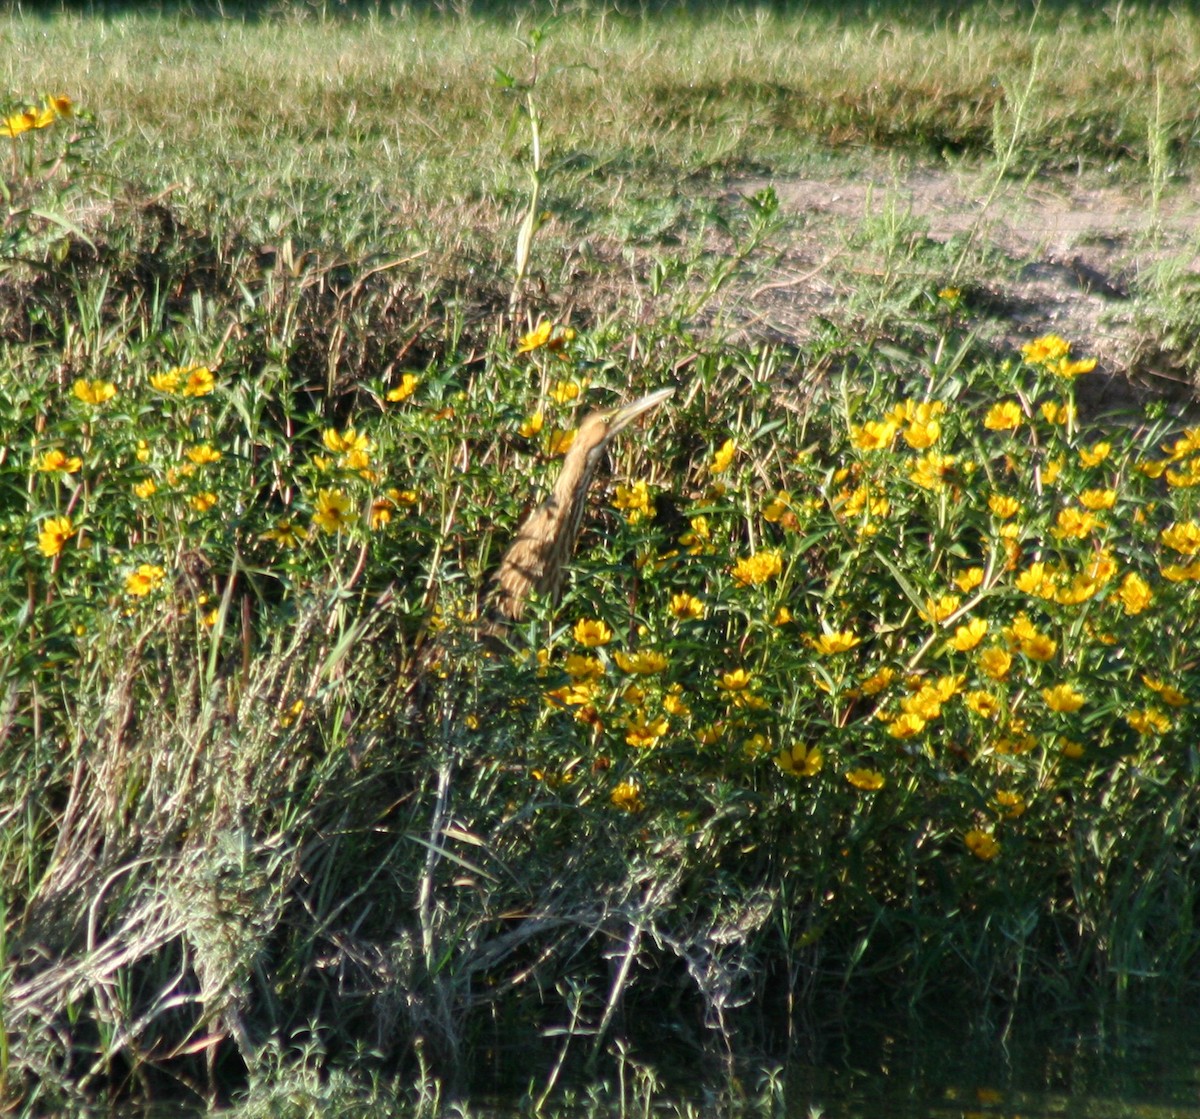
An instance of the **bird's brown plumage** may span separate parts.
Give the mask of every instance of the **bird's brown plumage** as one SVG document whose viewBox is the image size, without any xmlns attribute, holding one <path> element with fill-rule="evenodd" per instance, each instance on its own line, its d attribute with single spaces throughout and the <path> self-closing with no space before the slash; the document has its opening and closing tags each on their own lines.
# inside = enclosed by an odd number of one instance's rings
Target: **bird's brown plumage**
<svg viewBox="0 0 1200 1119">
<path fill-rule="evenodd" d="M 489 611 L 491 633 L 502 633 L 509 623 L 521 621 L 530 594 L 554 598 L 558 596 L 585 509 L 590 485 L 605 448 L 616 434 L 636 418 L 660 404 L 675 391 L 670 386 L 647 395 L 627 405 L 589 414 L 581 423 L 550 496 L 523 523 L 494 576 Z"/>
</svg>

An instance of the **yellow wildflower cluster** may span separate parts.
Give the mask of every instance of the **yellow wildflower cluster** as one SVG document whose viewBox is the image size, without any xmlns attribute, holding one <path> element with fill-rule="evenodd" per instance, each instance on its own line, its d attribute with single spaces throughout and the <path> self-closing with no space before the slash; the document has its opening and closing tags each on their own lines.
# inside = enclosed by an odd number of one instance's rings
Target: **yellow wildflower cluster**
<svg viewBox="0 0 1200 1119">
<path fill-rule="evenodd" d="M 782 556 L 779 551 L 764 550 L 747 557 L 739 557 L 732 570 L 734 581 L 741 586 L 754 586 L 762 584 L 782 573 Z"/>
<path fill-rule="evenodd" d="M 71 117 L 74 113 L 74 106 L 70 97 L 61 95 L 47 95 L 40 106 L 30 106 L 23 110 L 12 114 L 0 121 L 0 136 L 15 138 L 27 132 L 39 130 L 49 127 L 58 120 Z"/>
<path fill-rule="evenodd" d="M 629 524 L 634 525 L 645 519 L 653 518 L 655 511 L 654 505 L 650 496 L 647 484 L 644 480 L 639 480 L 631 486 L 617 485 L 613 502 L 614 508 L 624 512 Z"/>
<path fill-rule="evenodd" d="M 1096 359 L 1088 359 L 1073 361 L 1069 357 L 1072 344 L 1057 335 L 1049 334 L 1035 339 L 1022 347 L 1022 353 L 1026 362 L 1031 365 L 1040 367 L 1058 377 L 1070 380 L 1081 374 L 1088 373 L 1096 368 Z"/>
<path fill-rule="evenodd" d="M 162 373 L 150 375 L 150 383 L 152 388 L 165 394 L 177 394 L 184 397 L 195 398 L 210 394 L 215 389 L 215 379 L 211 370 L 205 365 L 192 364 L 174 367 Z"/>
</svg>

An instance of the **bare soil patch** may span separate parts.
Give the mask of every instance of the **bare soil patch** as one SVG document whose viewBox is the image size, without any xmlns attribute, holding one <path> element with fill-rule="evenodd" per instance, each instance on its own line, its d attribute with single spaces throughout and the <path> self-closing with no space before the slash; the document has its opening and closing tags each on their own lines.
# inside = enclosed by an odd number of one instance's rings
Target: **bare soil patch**
<svg viewBox="0 0 1200 1119">
<path fill-rule="evenodd" d="M 810 338 L 819 320 L 846 314 L 860 283 L 875 281 L 905 266 L 904 253 L 887 254 L 888 229 L 910 241 L 907 262 L 915 281 L 927 272 L 940 244 L 947 262 L 957 259 L 958 246 L 970 246 L 960 278 L 973 317 L 988 343 L 1011 350 L 1038 334 L 1055 332 L 1073 341 L 1076 354 L 1098 357 L 1103 376 L 1092 380 L 1096 403 L 1108 405 L 1150 393 L 1181 400 L 1192 398 L 1197 381 L 1193 370 L 1162 345 L 1163 332 L 1156 329 L 1153 275 L 1169 266 L 1181 283 L 1200 278 L 1200 197 L 1192 189 L 1172 187 L 1155 210 L 1148 198 L 1127 186 L 1089 185 L 1075 179 L 1045 178 L 1004 185 L 989 199 L 994 184 L 980 175 L 939 168 L 838 179 L 805 178 L 742 181 L 731 188 L 744 195 L 772 185 L 786 214 L 803 218 L 773 278 L 753 292 L 750 301 L 755 320 L 772 334 L 800 342 Z"/>
</svg>

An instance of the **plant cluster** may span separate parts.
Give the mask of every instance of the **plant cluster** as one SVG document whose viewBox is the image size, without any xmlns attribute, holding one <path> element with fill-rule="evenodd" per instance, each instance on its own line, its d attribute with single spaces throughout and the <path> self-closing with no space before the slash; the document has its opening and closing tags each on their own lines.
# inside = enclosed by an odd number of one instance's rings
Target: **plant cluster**
<svg viewBox="0 0 1200 1119">
<path fill-rule="evenodd" d="M 1195 973 L 1196 866 L 1200 431 L 1153 405 L 1134 415 L 1081 419 L 1074 387 L 1096 367 L 1054 334 L 1030 340 L 1019 356 L 982 353 L 958 289 L 926 290 L 908 354 L 831 330 L 804 353 L 729 340 L 699 318 L 774 228 L 774 194 L 751 197 L 730 258 L 656 262 L 650 277 L 655 302 L 585 315 L 478 316 L 470 340 L 444 291 L 415 300 L 395 262 L 329 266 L 292 245 L 213 244 L 202 270 L 179 273 L 166 252 L 131 278 L 120 252 L 75 253 L 82 239 L 55 210 L 83 180 L 60 175 L 47 136 L 72 150 L 87 118 L 58 96 L 5 109 L 15 158 L 2 263 L 26 285 L 21 326 L 0 338 L 0 722 L 1 1100 L 153 1084 L 160 1068 L 204 1094 L 206 1075 L 269 1076 L 288 1043 L 314 1062 L 363 1061 L 462 1075 L 531 1021 L 564 1038 L 547 1093 L 573 1045 L 597 1056 L 667 992 L 697 1008 L 696 1035 L 731 1042 L 746 1004 L 784 1011 L 836 989 L 897 990 L 911 1003 L 952 987 L 1006 999 Z M 544 491 L 587 408 L 656 389 L 675 382 L 674 402 L 620 437 L 561 603 L 538 602 L 504 648 L 478 640 L 487 579 L 531 494 Z M 534 298 L 546 183 L 539 149 L 506 306 Z M 531 94 L 525 111 L 538 147 L 542 120 Z"/>
</svg>

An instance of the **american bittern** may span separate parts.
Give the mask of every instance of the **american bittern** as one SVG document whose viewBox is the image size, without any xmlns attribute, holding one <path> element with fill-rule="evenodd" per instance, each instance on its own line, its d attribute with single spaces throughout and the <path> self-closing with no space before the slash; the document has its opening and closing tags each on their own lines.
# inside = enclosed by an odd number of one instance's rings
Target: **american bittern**
<svg viewBox="0 0 1200 1119">
<path fill-rule="evenodd" d="M 675 390 L 667 386 L 622 406 L 590 413 L 581 423 L 550 496 L 524 522 L 502 560 L 495 577 L 489 606 L 490 632 L 502 635 L 508 623 L 521 621 L 530 594 L 557 598 L 578 534 L 591 482 L 607 445 L 628 423 L 664 402 Z"/>
</svg>

